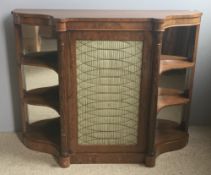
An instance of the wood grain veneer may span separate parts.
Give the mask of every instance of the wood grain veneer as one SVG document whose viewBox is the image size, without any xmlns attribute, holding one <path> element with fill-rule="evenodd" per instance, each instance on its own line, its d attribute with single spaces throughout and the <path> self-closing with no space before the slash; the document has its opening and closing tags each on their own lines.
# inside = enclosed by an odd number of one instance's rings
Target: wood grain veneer
<svg viewBox="0 0 211 175">
<path fill-rule="evenodd" d="M 21 101 L 23 143 L 28 147 L 32 149 L 52 154 L 56 157 L 61 167 L 66 167 L 73 163 L 139 163 L 144 162 L 148 166 L 154 166 L 156 157 L 162 153 L 182 148 L 188 143 L 188 130 L 189 112 L 192 93 L 193 81 L 200 22 L 202 13 L 197 11 L 149 11 L 101 10 L 65 10 L 17 9 L 12 11 L 14 19 L 14 24 L 16 40 L 16 51 L 18 67 L 18 76 L 20 84 L 19 89 Z M 143 46 L 140 57 L 141 61 L 141 72 L 137 78 L 139 83 L 138 105 L 137 136 L 137 144 L 126 145 L 122 144 L 117 145 L 113 144 L 109 145 L 97 144 L 81 145 L 78 141 L 78 94 L 77 90 L 78 86 L 77 75 L 77 40 L 92 41 L 114 41 L 118 42 L 139 41 L 143 43 Z M 23 69 L 23 65 L 29 65 L 45 67 L 57 71 L 59 78 L 59 86 L 40 88 L 26 91 L 24 82 Z M 40 26 L 37 33 L 57 40 L 57 50 L 49 52 L 44 51 L 24 54 L 24 52 L 21 29 L 23 24 L 35 26 Z M 180 90 L 176 89 L 168 89 L 164 87 L 159 87 L 159 80 L 163 72 L 180 69 L 186 69 L 188 73 L 185 89 Z M 55 119 L 44 120 L 29 124 L 28 121 L 27 104 L 40 105 L 47 106 L 57 110 L 60 116 Z M 173 105 L 184 105 L 184 114 L 181 119 L 181 123 L 175 123 L 171 121 L 157 119 L 157 114 L 161 109 Z M 119 75 L 119 78 L 124 78 Z"/>
</svg>

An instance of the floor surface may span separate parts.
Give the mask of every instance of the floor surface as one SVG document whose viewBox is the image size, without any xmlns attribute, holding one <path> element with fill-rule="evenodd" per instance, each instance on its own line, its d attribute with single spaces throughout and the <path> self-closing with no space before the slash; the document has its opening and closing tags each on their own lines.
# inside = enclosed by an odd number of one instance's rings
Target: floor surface
<svg viewBox="0 0 211 175">
<path fill-rule="evenodd" d="M 59 167 L 54 159 L 51 155 L 30 150 L 23 145 L 18 138 L 16 134 L 12 133 L 0 133 L 0 175 L 211 175 L 211 128 L 205 127 L 192 126 L 190 129 L 190 140 L 188 145 L 183 149 L 163 154 L 158 157 L 154 168 L 148 168 L 143 165 L 135 164 L 74 164 L 69 167 L 64 169 Z"/>
</svg>

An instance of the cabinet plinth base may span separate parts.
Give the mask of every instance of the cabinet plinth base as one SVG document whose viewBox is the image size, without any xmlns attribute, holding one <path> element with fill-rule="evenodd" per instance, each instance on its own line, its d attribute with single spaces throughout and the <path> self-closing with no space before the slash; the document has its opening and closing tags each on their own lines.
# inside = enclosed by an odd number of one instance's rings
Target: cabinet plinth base
<svg viewBox="0 0 211 175">
<path fill-rule="evenodd" d="M 60 124 L 59 123 L 59 118 L 55 118 L 57 119 L 52 119 L 39 121 L 29 125 L 27 133 L 23 134 L 23 143 L 29 148 L 34 150 L 51 154 L 55 156 L 57 160 L 59 165 L 64 168 L 69 166 L 71 162 L 72 163 L 141 163 L 145 162 L 146 166 L 153 167 L 155 164 L 156 157 L 162 153 L 171 151 L 183 148 L 187 144 L 188 140 L 188 133 L 179 129 L 179 125 L 174 122 L 166 120 L 158 120 L 157 125 L 156 133 L 155 154 L 153 155 L 146 155 L 143 153 L 82 153 L 75 153 L 65 157 L 60 154 L 60 150 L 59 143 L 60 142 L 59 135 Z"/>
<path fill-rule="evenodd" d="M 156 157 L 163 153 L 172 151 L 180 149 L 186 146 L 188 142 L 189 136 L 189 134 L 185 131 L 181 130 L 178 123 L 172 121 L 160 119 L 157 122 L 156 134 L 155 147 L 155 156 L 146 156 L 145 162 L 146 164 L 146 166 L 152 167 L 155 165 L 155 161 Z"/>
<path fill-rule="evenodd" d="M 29 125 L 26 133 L 23 133 L 22 138 L 24 145 L 31 149 L 42 152 L 48 153 L 53 155 L 57 157 L 60 155 L 59 150 L 60 152 L 60 148 L 59 144 L 60 140 L 60 134 L 59 136 L 60 131 L 60 127 L 59 118 L 54 118 L 56 119 L 51 119 L 43 120 L 33 123 Z"/>
</svg>

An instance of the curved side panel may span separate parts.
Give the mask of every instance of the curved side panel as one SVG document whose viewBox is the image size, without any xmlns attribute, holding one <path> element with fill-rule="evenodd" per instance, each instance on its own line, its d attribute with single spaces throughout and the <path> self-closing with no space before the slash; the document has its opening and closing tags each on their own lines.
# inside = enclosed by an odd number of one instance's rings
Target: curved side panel
<svg viewBox="0 0 211 175">
<path fill-rule="evenodd" d="M 180 149 L 186 146 L 188 142 L 189 136 L 190 135 L 186 132 L 180 129 L 178 124 L 175 122 L 164 120 L 159 119 L 157 123 L 158 123 L 156 131 L 156 136 L 155 151 L 155 155 L 151 156 L 147 156 L 145 159 L 145 162 L 146 166 L 151 167 L 155 166 L 155 163 L 156 157 L 163 153 L 172 151 Z"/>
<path fill-rule="evenodd" d="M 24 145 L 30 149 L 37 151 L 43 152 L 45 153 L 52 154 L 57 160 L 57 161 L 61 167 L 65 168 L 69 166 L 70 164 L 70 157 L 68 156 L 69 157 L 64 157 L 60 155 L 59 150 L 56 145 L 49 143 L 41 142 L 31 138 L 28 136 L 23 136 L 22 140 Z"/>
<path fill-rule="evenodd" d="M 27 135 L 24 135 L 22 139 L 24 145 L 31 149 L 42 152 L 51 154 L 57 157 L 59 156 L 59 151 L 58 146 L 51 143 L 45 142 L 46 141 L 41 141 L 34 139 Z"/>
</svg>

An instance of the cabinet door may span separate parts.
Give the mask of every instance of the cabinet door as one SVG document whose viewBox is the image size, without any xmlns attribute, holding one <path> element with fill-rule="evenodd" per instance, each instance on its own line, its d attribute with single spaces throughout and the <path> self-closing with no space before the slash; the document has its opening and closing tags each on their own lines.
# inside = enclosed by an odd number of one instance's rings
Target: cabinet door
<svg viewBox="0 0 211 175">
<path fill-rule="evenodd" d="M 68 33 L 68 39 L 70 47 L 70 57 L 68 58 L 69 76 L 68 86 L 69 124 L 70 128 L 69 133 L 69 142 L 70 152 L 144 152 L 146 145 L 146 138 L 147 120 L 149 109 L 149 89 L 151 77 L 150 74 L 150 57 L 149 52 L 151 45 L 151 41 L 148 33 L 141 32 L 99 31 L 75 31 Z"/>
</svg>

